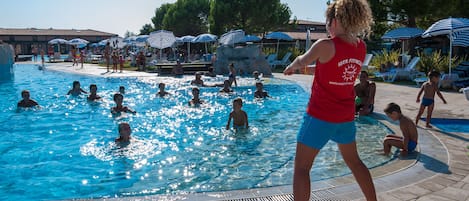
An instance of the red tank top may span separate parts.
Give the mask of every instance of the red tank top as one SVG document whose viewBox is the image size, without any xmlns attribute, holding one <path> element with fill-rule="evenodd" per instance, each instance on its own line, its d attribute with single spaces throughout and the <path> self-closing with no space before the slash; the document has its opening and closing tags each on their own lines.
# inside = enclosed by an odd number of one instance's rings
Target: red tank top
<svg viewBox="0 0 469 201">
<path fill-rule="evenodd" d="M 355 44 L 348 43 L 337 37 L 332 39 L 335 47 L 335 54 L 331 60 L 325 63 L 322 63 L 316 60 L 316 66 L 311 95 L 307 109 L 307 113 L 312 116 L 321 120 L 334 123 L 350 122 L 354 120 L 355 108 L 355 100 L 354 83 L 359 73 L 366 54 L 366 45 L 361 39 Z"/>
</svg>

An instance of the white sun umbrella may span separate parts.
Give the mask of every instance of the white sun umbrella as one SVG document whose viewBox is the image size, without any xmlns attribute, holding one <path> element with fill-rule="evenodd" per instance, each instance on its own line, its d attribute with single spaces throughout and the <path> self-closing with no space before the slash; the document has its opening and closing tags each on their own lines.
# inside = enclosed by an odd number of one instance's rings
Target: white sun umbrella
<svg viewBox="0 0 469 201">
<path fill-rule="evenodd" d="M 70 40 L 69 39 L 68 44 L 73 45 L 77 45 L 77 46 L 81 45 L 85 45 L 89 43 L 89 41 L 79 38 L 75 38 Z"/>
<path fill-rule="evenodd" d="M 422 35 L 423 38 L 428 37 L 442 35 L 448 35 L 449 37 L 450 44 L 449 53 L 449 74 L 451 74 L 452 53 L 453 39 L 453 33 L 456 32 L 467 30 L 469 30 L 469 19 L 465 18 L 453 18 L 449 18 L 443 19 L 436 22 L 427 29 Z"/>
<path fill-rule="evenodd" d="M 224 45 L 233 45 L 236 43 L 237 43 L 245 42 L 245 32 L 242 30 L 233 30 L 224 34 L 220 37 L 219 42 L 220 43 Z"/>
<path fill-rule="evenodd" d="M 179 37 L 180 42 L 184 42 L 185 44 L 187 41 L 187 54 L 186 54 L 189 62 L 190 50 L 190 43 L 192 43 L 192 41 L 195 37 L 196 36 L 187 35 L 185 36 Z"/>
<path fill-rule="evenodd" d="M 465 30 L 467 31 L 462 31 L 453 33 L 453 46 L 469 47 L 469 30 Z"/>
<path fill-rule="evenodd" d="M 160 50 L 160 58 L 161 60 L 162 53 L 162 49 L 170 47 L 176 42 L 176 38 L 173 33 L 174 32 L 163 30 L 159 30 L 151 33 L 150 34 L 148 38 L 147 41 L 151 47 L 156 48 Z"/>
<path fill-rule="evenodd" d="M 194 43 L 205 43 L 205 50 L 206 54 L 208 53 L 207 48 L 207 43 L 216 41 L 217 40 L 217 36 L 216 35 L 205 33 L 207 34 L 201 34 L 196 37 L 191 41 Z"/>
<path fill-rule="evenodd" d="M 121 37 L 113 37 L 109 39 L 110 46 L 115 49 L 119 49 L 124 47 L 127 44 L 123 41 L 125 40 Z"/>
<path fill-rule="evenodd" d="M 54 39 L 53 39 L 49 41 L 48 40 L 48 44 L 52 44 L 53 45 L 57 44 L 58 46 L 58 51 L 60 54 L 60 45 L 63 44 L 68 44 L 68 41 L 64 39 L 58 38 Z"/>
<path fill-rule="evenodd" d="M 306 36 L 305 47 L 305 51 L 308 51 L 311 44 L 310 35 L 310 29 L 307 29 Z"/>
</svg>

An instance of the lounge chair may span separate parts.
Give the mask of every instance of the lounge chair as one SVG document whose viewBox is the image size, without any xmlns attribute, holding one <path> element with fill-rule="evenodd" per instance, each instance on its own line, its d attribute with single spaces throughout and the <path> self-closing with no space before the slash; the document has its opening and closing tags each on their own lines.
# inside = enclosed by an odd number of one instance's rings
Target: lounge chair
<svg viewBox="0 0 469 201">
<path fill-rule="evenodd" d="M 388 82 L 394 82 L 397 77 L 402 77 L 407 78 L 410 80 L 412 80 L 417 77 L 424 76 L 425 76 L 425 74 L 416 70 L 415 68 L 420 59 L 420 57 L 414 57 L 408 64 L 405 68 L 401 69 L 394 69 L 388 72 L 380 73 L 376 73 L 375 76 L 383 79 L 383 81 Z"/>
<path fill-rule="evenodd" d="M 272 65 L 271 66 L 272 68 L 278 65 L 285 67 L 286 66 L 290 64 L 292 62 L 289 59 L 292 54 L 291 52 L 287 52 L 282 59 L 283 60 L 277 60 L 273 61 Z"/>
<path fill-rule="evenodd" d="M 266 59 L 268 64 L 272 69 L 273 65 L 274 61 L 276 61 L 277 57 L 277 54 L 271 54 L 266 57 Z"/>
</svg>

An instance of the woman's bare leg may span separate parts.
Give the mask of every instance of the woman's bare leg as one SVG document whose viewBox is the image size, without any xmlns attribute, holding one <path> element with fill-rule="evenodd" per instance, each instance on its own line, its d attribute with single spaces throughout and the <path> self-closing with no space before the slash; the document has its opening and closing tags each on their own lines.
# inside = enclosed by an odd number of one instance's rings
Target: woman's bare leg
<svg viewBox="0 0 469 201">
<path fill-rule="evenodd" d="M 293 185 L 294 201 L 308 201 L 310 197 L 311 188 L 310 187 L 310 171 L 314 160 L 320 150 L 315 149 L 307 146 L 301 143 L 297 143 L 294 172 Z"/>
<path fill-rule="evenodd" d="M 365 196 L 367 201 L 377 201 L 375 189 L 372 178 L 368 169 L 363 163 L 359 157 L 356 146 L 356 141 L 348 144 L 338 144 L 339 149 L 345 162 L 352 172 L 362 191 Z"/>
</svg>

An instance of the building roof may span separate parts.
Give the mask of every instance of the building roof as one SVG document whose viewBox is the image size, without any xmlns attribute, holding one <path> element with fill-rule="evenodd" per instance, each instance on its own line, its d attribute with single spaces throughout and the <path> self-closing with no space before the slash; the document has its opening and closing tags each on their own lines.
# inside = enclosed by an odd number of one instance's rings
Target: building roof
<svg viewBox="0 0 469 201">
<path fill-rule="evenodd" d="M 20 35 L 27 36 L 78 36 L 107 36 L 111 37 L 113 36 L 117 36 L 117 34 L 110 33 L 99 31 L 88 29 L 51 29 L 53 28 L 48 29 L 26 28 L 27 29 L 13 28 L 0 28 L 0 36 L 3 35 L 22 36 Z"/>
<path fill-rule="evenodd" d="M 324 22 L 311 21 L 305 20 L 296 20 L 296 24 L 301 25 L 314 25 L 325 26 L 326 23 Z M 290 20 L 289 22 L 291 25 L 294 21 L 295 20 Z"/>
<path fill-rule="evenodd" d="M 291 37 L 295 40 L 306 40 L 307 32 L 283 32 L 285 33 Z M 327 38 L 327 33 L 310 32 L 310 40 L 316 40 L 324 38 Z"/>
</svg>

